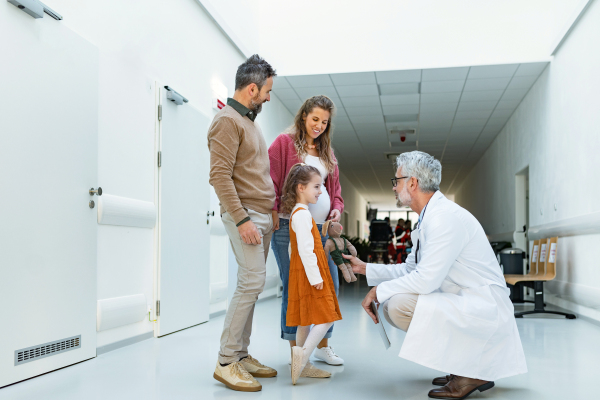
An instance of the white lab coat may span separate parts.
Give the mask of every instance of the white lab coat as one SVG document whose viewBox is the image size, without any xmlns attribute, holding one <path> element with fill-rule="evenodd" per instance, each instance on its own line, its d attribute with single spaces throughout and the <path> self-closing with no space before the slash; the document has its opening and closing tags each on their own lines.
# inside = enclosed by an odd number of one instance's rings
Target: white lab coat
<svg viewBox="0 0 600 400">
<path fill-rule="evenodd" d="M 490 381 L 527 372 L 525 359 L 514 316 L 514 309 L 498 262 L 479 222 L 467 211 L 444 197 L 438 190 L 428 203 L 421 226 L 412 233 L 413 251 L 407 258 L 406 263 L 394 265 L 368 264 L 366 273 L 369 286 L 377 286 L 378 302 L 383 303 L 396 294 L 407 293 L 419 294 L 416 308 L 399 356 L 427 367 L 451 374 Z M 415 251 L 420 240 L 418 264 L 415 264 Z"/>
</svg>

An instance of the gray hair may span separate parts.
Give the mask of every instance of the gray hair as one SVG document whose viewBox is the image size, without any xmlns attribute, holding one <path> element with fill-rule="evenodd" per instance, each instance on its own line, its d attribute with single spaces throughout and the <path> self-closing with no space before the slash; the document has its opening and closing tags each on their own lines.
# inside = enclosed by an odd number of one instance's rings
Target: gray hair
<svg viewBox="0 0 600 400">
<path fill-rule="evenodd" d="M 402 168 L 402 172 L 405 176 L 414 177 L 418 180 L 420 190 L 425 193 L 438 191 L 441 180 L 441 175 L 442 167 L 440 162 L 432 156 L 426 153 L 420 151 L 404 152 L 398 156 L 396 162 L 397 167 Z"/>
<path fill-rule="evenodd" d="M 260 91 L 263 85 L 264 85 L 269 77 L 277 76 L 275 69 L 267 62 L 257 54 L 254 54 L 238 67 L 235 80 L 235 90 L 241 89 L 253 83 L 257 84 L 257 86 Z"/>
</svg>

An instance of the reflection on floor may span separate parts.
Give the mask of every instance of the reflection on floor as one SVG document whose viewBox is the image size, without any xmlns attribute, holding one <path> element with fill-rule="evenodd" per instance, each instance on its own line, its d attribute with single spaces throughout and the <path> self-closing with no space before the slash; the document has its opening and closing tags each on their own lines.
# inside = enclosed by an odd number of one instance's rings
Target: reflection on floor
<svg viewBox="0 0 600 400">
<path fill-rule="evenodd" d="M 385 351 L 376 330 L 360 307 L 360 302 L 368 289 L 362 278 L 362 284 L 343 285 L 339 300 L 344 319 L 336 324 L 331 342 L 337 352 L 346 362 L 344 366 L 334 367 L 318 362 L 318 366 L 332 372 L 332 378 L 323 380 L 301 378 L 296 386 L 291 386 L 288 343 L 279 338 L 280 299 L 269 299 L 257 305 L 250 353 L 265 364 L 277 368 L 279 377 L 259 379 L 264 391 L 251 394 L 231 391 L 212 378 L 223 321 L 223 315 L 205 324 L 158 339 L 149 340 L 104 354 L 92 360 L 14 385 L 0 390 L 0 399 L 88 400 L 99 399 L 229 399 L 243 399 L 260 397 L 264 399 L 425 399 L 431 387 L 431 379 L 442 374 L 397 357 L 405 334 L 386 325 L 393 347 Z M 517 319 L 530 373 L 497 381 L 495 389 L 474 394 L 469 398 L 520 399 L 585 399 L 598 398 L 593 393 L 597 377 L 596 368 L 600 347 L 600 327 L 580 319 L 572 320 L 551 316 Z"/>
</svg>

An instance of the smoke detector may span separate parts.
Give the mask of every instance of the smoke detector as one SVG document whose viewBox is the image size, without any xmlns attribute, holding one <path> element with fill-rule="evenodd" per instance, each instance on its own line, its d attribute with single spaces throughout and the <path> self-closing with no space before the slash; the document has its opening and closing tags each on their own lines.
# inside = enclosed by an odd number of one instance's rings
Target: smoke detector
<svg viewBox="0 0 600 400">
<path fill-rule="evenodd" d="M 390 143 L 404 143 L 408 137 L 416 135 L 416 129 L 412 128 L 408 129 L 394 129 L 390 130 Z"/>
</svg>

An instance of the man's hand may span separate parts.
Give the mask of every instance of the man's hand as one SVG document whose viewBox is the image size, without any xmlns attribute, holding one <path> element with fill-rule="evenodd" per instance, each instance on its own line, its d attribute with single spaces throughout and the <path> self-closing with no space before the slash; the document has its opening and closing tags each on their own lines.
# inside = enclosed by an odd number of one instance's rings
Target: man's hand
<svg viewBox="0 0 600 400">
<path fill-rule="evenodd" d="M 278 211 L 276 210 L 272 210 L 273 228 L 273 233 L 275 230 L 279 230 L 279 222 Z"/>
<path fill-rule="evenodd" d="M 378 286 L 374 286 L 368 293 L 362 302 L 362 306 L 372 319 L 376 325 L 378 323 L 376 315 L 372 312 L 371 308 L 371 304 L 373 300 L 377 304 L 378 304 L 376 291 L 377 287 Z"/>
<path fill-rule="evenodd" d="M 330 214 L 329 217 L 333 222 L 340 222 L 341 216 L 341 214 L 339 210 L 335 209 L 333 209 Z"/>
<path fill-rule="evenodd" d="M 237 227 L 240 235 L 244 243 L 256 245 L 261 244 L 262 239 L 260 234 L 255 224 L 251 221 L 248 221 Z"/>
<path fill-rule="evenodd" d="M 355 274 L 357 273 L 361 274 L 366 275 L 366 266 L 367 264 L 356 257 L 350 255 L 342 254 L 343 257 L 351 263 L 352 269 Z"/>
<path fill-rule="evenodd" d="M 318 290 L 322 290 L 323 288 L 323 282 L 319 283 L 315 285 L 312 286 L 314 287 Z"/>
</svg>

